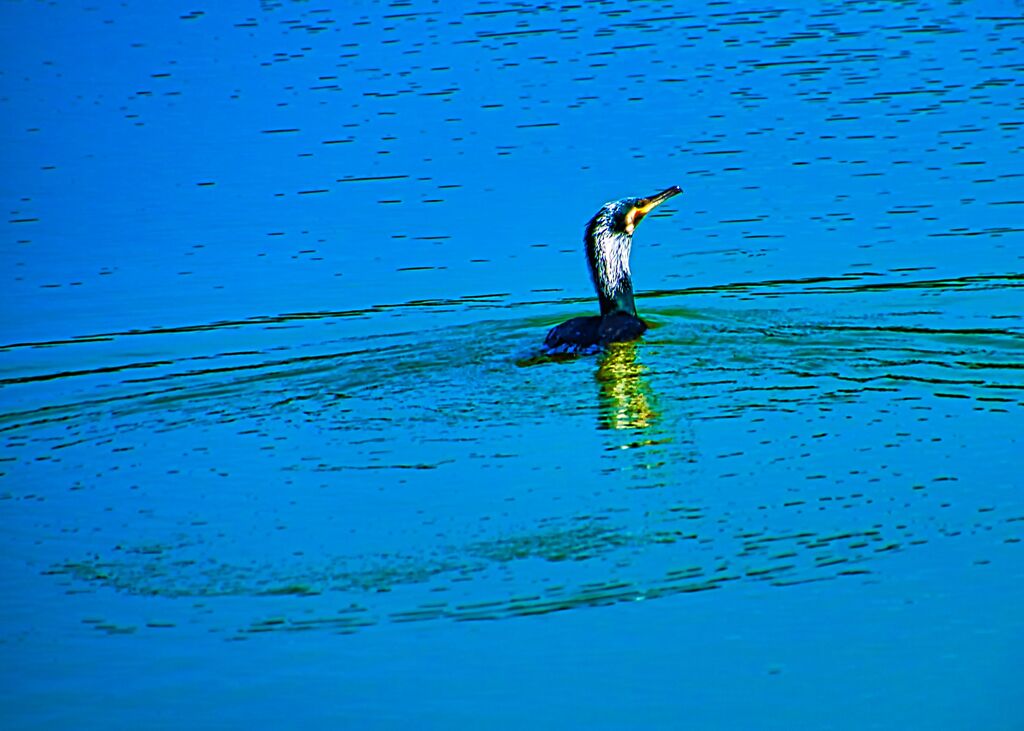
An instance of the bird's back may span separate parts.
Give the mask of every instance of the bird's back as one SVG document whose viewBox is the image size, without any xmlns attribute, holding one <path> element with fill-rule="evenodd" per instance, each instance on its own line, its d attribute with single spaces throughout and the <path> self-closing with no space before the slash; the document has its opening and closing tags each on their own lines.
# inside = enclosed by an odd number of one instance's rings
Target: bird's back
<svg viewBox="0 0 1024 731">
<path fill-rule="evenodd" d="M 646 323 L 634 315 L 619 310 L 605 315 L 573 318 L 552 328 L 547 335 L 544 344 L 548 351 L 554 353 L 580 353 L 593 351 L 604 347 L 611 343 L 634 340 L 640 337 L 647 329 Z"/>
</svg>

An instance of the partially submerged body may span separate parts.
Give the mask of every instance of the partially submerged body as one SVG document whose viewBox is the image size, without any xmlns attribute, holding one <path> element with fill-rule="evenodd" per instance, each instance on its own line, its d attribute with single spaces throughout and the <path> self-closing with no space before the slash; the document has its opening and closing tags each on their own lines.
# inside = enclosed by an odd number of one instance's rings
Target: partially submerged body
<svg viewBox="0 0 1024 731">
<path fill-rule="evenodd" d="M 606 315 L 585 316 L 573 318 L 556 326 L 549 331 L 544 342 L 545 348 L 553 354 L 596 352 L 611 343 L 634 340 L 640 337 L 648 328 L 647 324 L 637 316 L 621 311 L 617 311 Z"/>
<path fill-rule="evenodd" d="M 649 197 L 623 199 L 605 204 L 587 225 L 584 239 L 588 265 L 599 300 L 601 315 L 573 318 L 552 328 L 545 339 L 545 348 L 552 354 L 582 353 L 595 352 L 611 343 L 638 339 L 646 330 L 648 325 L 638 317 L 635 307 L 629 261 L 633 233 L 637 224 L 657 205 L 682 192 L 677 185 Z"/>
</svg>

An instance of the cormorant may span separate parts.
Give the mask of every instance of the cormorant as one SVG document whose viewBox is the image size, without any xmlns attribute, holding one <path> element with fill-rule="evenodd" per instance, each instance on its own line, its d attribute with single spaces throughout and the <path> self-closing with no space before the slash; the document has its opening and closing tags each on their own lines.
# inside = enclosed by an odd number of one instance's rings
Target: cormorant
<svg viewBox="0 0 1024 731">
<path fill-rule="evenodd" d="M 586 225 L 584 240 L 588 265 L 600 304 L 600 315 L 573 318 L 554 327 L 547 334 L 544 344 L 550 353 L 570 353 L 591 352 L 614 342 L 636 340 L 646 331 L 648 325 L 636 315 L 629 261 L 633 232 L 642 219 L 656 206 L 683 191 L 677 185 L 648 197 L 623 199 L 606 203 Z"/>
</svg>

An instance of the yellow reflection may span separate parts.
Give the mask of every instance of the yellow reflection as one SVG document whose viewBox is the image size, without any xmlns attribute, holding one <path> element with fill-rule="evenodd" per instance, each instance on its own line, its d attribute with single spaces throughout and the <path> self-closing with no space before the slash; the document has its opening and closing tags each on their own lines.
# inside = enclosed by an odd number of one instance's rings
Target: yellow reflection
<svg viewBox="0 0 1024 731">
<path fill-rule="evenodd" d="M 601 427 L 611 429 L 646 429 L 655 424 L 659 417 L 650 385 L 645 377 L 646 367 L 637 360 L 637 344 L 633 342 L 612 343 L 603 356 L 596 375 L 599 386 L 599 396 L 601 407 Z"/>
</svg>

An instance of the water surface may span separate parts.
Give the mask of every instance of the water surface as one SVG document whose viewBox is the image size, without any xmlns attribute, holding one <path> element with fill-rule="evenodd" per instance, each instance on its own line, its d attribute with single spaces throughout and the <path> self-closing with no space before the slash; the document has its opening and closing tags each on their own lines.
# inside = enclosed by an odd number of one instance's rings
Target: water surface
<svg viewBox="0 0 1024 731">
<path fill-rule="evenodd" d="M 487 4 L 459 14 L 430 3 L 230 3 L 170 10 L 145 5 L 8 4 L 2 69 L 6 223 L 0 368 L 3 721 L 10 728 L 237 726 L 504 728 L 1018 728 L 1024 505 L 1019 474 L 1024 405 L 1021 90 L 1024 32 L 1019 3 L 999 2 L 662 5 L 658 3 Z M 653 327 L 642 340 L 594 357 L 552 361 L 538 351 L 548 326 L 595 310 L 579 242 L 584 222 L 606 199 L 651 193 L 674 183 L 686 190 L 637 229 L 633 259 L 638 308 Z"/>
</svg>

